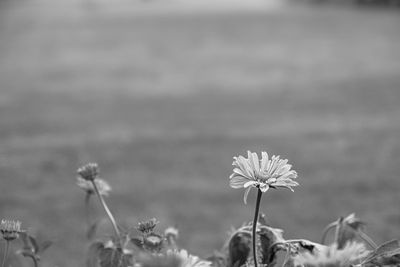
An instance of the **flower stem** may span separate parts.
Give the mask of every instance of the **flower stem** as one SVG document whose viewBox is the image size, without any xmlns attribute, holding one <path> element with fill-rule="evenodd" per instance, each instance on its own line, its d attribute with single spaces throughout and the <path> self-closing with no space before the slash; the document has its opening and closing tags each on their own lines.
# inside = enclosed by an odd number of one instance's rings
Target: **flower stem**
<svg viewBox="0 0 400 267">
<path fill-rule="evenodd" d="M 122 243 L 121 242 L 120 237 L 121 239 L 120 233 L 118 229 L 118 227 L 113 215 L 112 214 L 106 203 L 104 199 L 100 193 L 98 189 L 94 180 L 92 180 L 92 183 L 95 190 L 97 196 L 98 196 L 101 203 L 106 213 L 110 220 L 116 235 L 120 243 Z M 121 245 L 123 244 L 119 244 Z"/>
<path fill-rule="evenodd" d="M 256 202 L 255 212 L 254 216 L 252 234 L 252 243 L 253 251 L 254 267 L 256 267 L 258 266 L 257 261 L 256 240 L 256 232 L 258 220 L 260 203 L 261 198 L 262 194 L 262 192 L 257 186 L 258 192 Z"/>
<path fill-rule="evenodd" d="M 2 266 L 3 267 L 5 266 L 7 256 L 9 248 L 9 242 L 10 241 L 6 240 L 5 250 L 3 255 Z"/>
<path fill-rule="evenodd" d="M 34 256 L 32 257 L 31 257 L 33 261 L 34 265 L 34 267 L 38 267 L 38 262 Z"/>
</svg>

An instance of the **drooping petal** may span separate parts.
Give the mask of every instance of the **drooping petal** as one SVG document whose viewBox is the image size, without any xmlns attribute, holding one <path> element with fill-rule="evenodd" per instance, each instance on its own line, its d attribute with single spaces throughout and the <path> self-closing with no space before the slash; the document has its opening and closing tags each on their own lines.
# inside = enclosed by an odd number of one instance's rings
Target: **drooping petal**
<svg viewBox="0 0 400 267">
<path fill-rule="evenodd" d="M 244 194 L 244 198 L 243 199 L 245 204 L 247 204 L 247 198 L 249 193 L 252 188 L 250 185 L 248 188 L 247 187 Z"/>
</svg>

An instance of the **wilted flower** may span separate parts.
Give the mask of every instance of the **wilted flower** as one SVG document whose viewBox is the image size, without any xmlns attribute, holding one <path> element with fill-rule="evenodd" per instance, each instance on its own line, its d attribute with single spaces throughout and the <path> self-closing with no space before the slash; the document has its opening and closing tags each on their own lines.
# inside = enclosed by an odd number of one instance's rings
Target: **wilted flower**
<svg viewBox="0 0 400 267">
<path fill-rule="evenodd" d="M 78 176 L 77 179 L 77 184 L 78 186 L 89 194 L 95 194 L 95 190 L 91 181 L 83 179 L 82 177 Z M 104 180 L 100 178 L 96 179 L 94 181 L 98 190 L 101 195 L 108 196 L 110 191 L 111 191 L 111 186 Z"/>
<path fill-rule="evenodd" d="M 177 250 L 169 251 L 168 254 L 176 255 L 180 259 L 182 263 L 180 267 L 209 267 L 211 266 L 211 262 L 209 261 L 203 260 L 196 256 L 190 254 L 185 250 L 183 249 L 179 251 Z"/>
<path fill-rule="evenodd" d="M 329 266 L 350 266 L 353 264 L 360 263 L 363 258 L 367 256 L 369 252 L 362 243 L 350 242 L 342 249 L 338 249 L 336 244 L 329 247 L 323 251 L 316 253 L 305 252 L 295 256 L 294 260 L 297 264 L 307 266 L 316 266 L 320 267 Z"/>
<path fill-rule="evenodd" d="M 77 173 L 84 179 L 88 181 L 92 181 L 98 178 L 99 172 L 99 168 L 97 163 L 89 163 L 81 167 L 77 170 Z"/>
<path fill-rule="evenodd" d="M 144 234 L 147 234 L 152 233 L 154 229 L 158 223 L 158 221 L 154 218 L 153 218 L 149 220 L 144 222 L 139 222 L 138 225 L 137 230 L 138 230 Z"/>
<path fill-rule="evenodd" d="M 246 204 L 247 197 L 250 190 L 253 187 L 259 188 L 262 192 L 266 192 L 270 188 L 277 188 L 281 187 L 290 189 L 292 191 L 294 186 L 298 186 L 297 182 L 292 180 L 298 177 L 296 171 L 290 169 L 293 165 L 287 164 L 288 160 L 280 159 L 280 156 L 273 156 L 269 159 L 267 152 L 261 152 L 261 160 L 259 160 L 258 155 L 249 151 L 248 152 L 248 158 L 242 157 L 244 156 L 235 157 L 232 164 L 234 168 L 233 172 L 230 176 L 230 186 L 233 188 L 246 188 L 244 196 L 244 201 Z"/>
<path fill-rule="evenodd" d="M 169 228 L 165 229 L 164 234 L 168 243 L 169 246 L 176 247 L 176 241 L 178 238 L 179 232 L 177 228 L 173 227 L 167 227 Z"/>
<path fill-rule="evenodd" d="M 20 232 L 21 233 L 25 231 L 21 230 L 21 223 L 20 221 L 8 220 L 3 220 L 5 219 L 1 220 L 0 228 L 0 232 L 2 233 L 4 239 L 8 241 L 11 241 L 17 238 L 18 238 Z"/>
</svg>

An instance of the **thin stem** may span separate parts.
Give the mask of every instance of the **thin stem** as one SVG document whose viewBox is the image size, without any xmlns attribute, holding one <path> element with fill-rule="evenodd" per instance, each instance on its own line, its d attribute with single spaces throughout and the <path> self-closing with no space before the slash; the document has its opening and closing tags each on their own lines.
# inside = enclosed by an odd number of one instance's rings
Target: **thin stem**
<svg viewBox="0 0 400 267">
<path fill-rule="evenodd" d="M 3 267 L 5 266 L 6 260 L 8 254 L 9 246 L 9 242 L 10 241 L 6 240 L 5 250 L 3 255 L 2 266 Z"/>
<path fill-rule="evenodd" d="M 89 206 L 90 198 L 92 194 L 90 193 L 86 193 L 85 198 L 85 215 L 86 219 L 87 229 L 90 229 L 91 224 L 90 221 L 90 208 Z"/>
<path fill-rule="evenodd" d="M 100 193 L 96 185 L 94 180 L 91 180 L 92 183 L 96 193 L 105 211 L 109 218 L 114 229 L 116 235 L 120 243 L 121 243 L 120 237 L 120 232 L 119 232 L 117 224 L 114 218 L 104 199 Z M 123 244 L 119 244 L 121 245 Z"/>
<path fill-rule="evenodd" d="M 262 192 L 258 187 L 258 193 L 257 195 L 255 211 L 253 223 L 252 236 L 253 255 L 254 263 L 254 267 L 256 267 L 258 266 L 257 261 L 256 240 L 256 232 L 258 220 L 259 211 L 261 196 L 262 196 Z"/>
<path fill-rule="evenodd" d="M 360 237 L 365 241 L 374 249 L 376 249 L 378 247 L 374 241 L 366 234 L 363 232 L 359 230 L 357 232 Z"/>
<path fill-rule="evenodd" d="M 38 263 L 37 259 L 33 256 L 30 258 L 32 258 L 34 265 L 34 267 L 38 267 Z"/>
</svg>

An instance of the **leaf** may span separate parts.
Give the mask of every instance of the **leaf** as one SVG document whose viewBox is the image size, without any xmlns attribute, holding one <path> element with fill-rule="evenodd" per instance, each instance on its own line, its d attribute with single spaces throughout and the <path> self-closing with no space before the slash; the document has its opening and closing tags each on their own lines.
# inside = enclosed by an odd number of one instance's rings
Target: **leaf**
<svg viewBox="0 0 400 267">
<path fill-rule="evenodd" d="M 143 239 L 134 237 L 135 238 L 132 238 L 130 239 L 131 243 L 138 247 L 138 248 L 143 249 Z"/>
<path fill-rule="evenodd" d="M 369 256 L 363 261 L 363 264 L 372 262 L 378 260 L 379 262 L 384 261 L 397 256 L 400 254 L 400 241 L 398 240 L 391 240 L 381 245 Z"/>
<path fill-rule="evenodd" d="M 47 240 L 43 242 L 42 242 L 40 246 L 40 253 L 42 253 L 48 249 L 53 243 L 52 241 Z"/>
<path fill-rule="evenodd" d="M 228 266 L 234 266 L 236 265 L 240 266 L 246 263 L 251 249 L 251 243 L 252 237 L 251 233 L 245 232 L 236 232 L 231 238 L 229 242 L 228 249 L 229 252 L 228 257 Z"/>
<path fill-rule="evenodd" d="M 132 260 L 132 256 L 128 254 L 124 254 L 120 248 L 105 248 L 101 249 L 99 254 L 100 266 L 103 267 L 127 267 L 131 265 Z"/>
<path fill-rule="evenodd" d="M 274 228 L 263 225 L 264 226 L 260 226 L 258 233 L 260 237 L 261 247 L 262 251 L 261 252 L 263 257 L 262 258 L 262 262 L 263 264 L 267 264 L 268 266 L 272 266 L 276 265 L 277 257 L 276 253 L 280 250 L 280 246 L 273 246 L 273 244 L 277 243 L 281 243 L 285 241 L 283 237 L 283 230 L 276 228 Z"/>
</svg>

